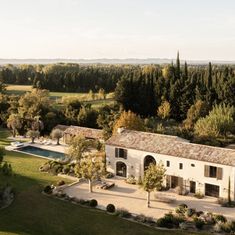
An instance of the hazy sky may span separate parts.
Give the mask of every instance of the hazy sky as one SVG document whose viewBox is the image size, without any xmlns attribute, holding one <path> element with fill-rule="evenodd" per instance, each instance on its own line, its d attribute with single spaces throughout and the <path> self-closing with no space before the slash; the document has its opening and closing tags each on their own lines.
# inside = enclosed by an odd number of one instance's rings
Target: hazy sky
<svg viewBox="0 0 235 235">
<path fill-rule="evenodd" d="M 235 0 L 0 0 L 0 58 L 120 58 L 174 58 L 178 49 L 183 59 L 212 59 L 235 60 Z"/>
</svg>

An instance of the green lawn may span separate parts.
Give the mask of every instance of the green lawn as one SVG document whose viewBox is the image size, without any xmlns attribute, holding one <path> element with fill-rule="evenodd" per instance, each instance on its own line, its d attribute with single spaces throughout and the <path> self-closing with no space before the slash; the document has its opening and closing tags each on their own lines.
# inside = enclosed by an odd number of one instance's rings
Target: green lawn
<svg viewBox="0 0 235 235">
<path fill-rule="evenodd" d="M 9 183 L 15 188 L 16 194 L 16 199 L 10 207 L 0 211 L 0 235 L 11 235 L 15 234 L 26 235 L 96 235 L 103 235 L 107 234 L 114 235 L 118 235 L 122 234 L 129 235 L 168 235 L 172 234 L 172 231 L 159 231 L 109 215 L 104 212 L 93 209 L 86 208 L 56 199 L 45 196 L 40 193 L 44 186 L 50 183 L 54 183 L 59 180 L 59 178 L 48 174 L 39 172 L 38 168 L 45 160 L 31 156 L 13 152 L 7 152 L 5 159 L 12 164 L 15 176 L 8 178 L 0 176 L 0 183 Z M 0 129 L 0 145 L 6 145 L 8 141 L 5 139 L 9 133 L 5 129 Z M 175 235 L 190 234 L 188 233 L 174 232 Z"/>
<path fill-rule="evenodd" d="M 61 101 L 62 97 L 75 97 L 82 101 L 85 101 L 85 103 L 89 103 L 91 104 L 93 108 L 98 108 L 104 105 L 109 105 L 114 103 L 115 102 L 113 98 L 114 94 L 115 93 L 108 93 L 105 100 L 104 99 L 98 100 L 100 99 L 91 100 L 91 99 L 88 94 L 89 93 L 82 93 L 70 92 L 72 93 L 66 92 L 50 92 L 50 99 L 57 102 L 59 108 L 61 105 Z M 8 84 L 6 88 L 6 94 L 11 95 L 22 95 L 26 93 L 27 92 L 32 90 L 32 86 L 28 85 L 12 85 Z"/>
</svg>

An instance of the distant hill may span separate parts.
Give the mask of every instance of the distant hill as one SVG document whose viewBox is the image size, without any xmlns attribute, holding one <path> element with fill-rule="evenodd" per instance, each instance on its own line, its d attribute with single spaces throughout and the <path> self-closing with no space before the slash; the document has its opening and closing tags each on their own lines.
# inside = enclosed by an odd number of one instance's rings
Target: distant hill
<svg viewBox="0 0 235 235">
<path fill-rule="evenodd" d="M 108 59 L 102 58 L 104 59 L 0 59 L 0 63 L 1 65 L 8 64 L 44 64 L 65 63 L 69 63 L 90 64 L 140 64 L 168 64 L 172 62 L 172 61 L 175 62 L 175 59 L 171 59 L 163 58 L 164 59 L 159 58 L 155 58 L 139 59 L 135 58 L 119 59 Z M 187 63 L 197 65 L 195 64 L 201 65 L 206 64 L 210 61 L 209 60 L 187 60 Z M 235 64 L 235 61 L 222 61 L 212 60 L 211 62 L 215 64 Z M 184 59 L 180 62 L 184 63 Z"/>
</svg>

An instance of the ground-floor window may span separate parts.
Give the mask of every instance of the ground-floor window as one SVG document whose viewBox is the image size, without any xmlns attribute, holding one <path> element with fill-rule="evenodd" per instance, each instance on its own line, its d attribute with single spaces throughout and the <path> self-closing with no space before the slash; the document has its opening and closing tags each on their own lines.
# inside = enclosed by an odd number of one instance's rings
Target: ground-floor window
<svg viewBox="0 0 235 235">
<path fill-rule="evenodd" d="M 176 188 L 178 186 L 183 187 L 183 179 L 184 178 L 175 176 L 167 175 L 166 179 L 166 183 L 168 187 L 172 188 Z"/>
<path fill-rule="evenodd" d="M 116 163 L 116 174 L 117 176 L 126 177 L 127 175 L 127 167 L 125 163 L 124 162 L 120 162 L 120 161 Z"/>
<path fill-rule="evenodd" d="M 220 187 L 216 185 L 209 184 L 205 184 L 205 194 L 206 196 L 219 197 L 219 195 Z"/>
<path fill-rule="evenodd" d="M 195 193 L 196 191 L 196 182 L 194 181 L 190 181 L 190 193 Z"/>
</svg>

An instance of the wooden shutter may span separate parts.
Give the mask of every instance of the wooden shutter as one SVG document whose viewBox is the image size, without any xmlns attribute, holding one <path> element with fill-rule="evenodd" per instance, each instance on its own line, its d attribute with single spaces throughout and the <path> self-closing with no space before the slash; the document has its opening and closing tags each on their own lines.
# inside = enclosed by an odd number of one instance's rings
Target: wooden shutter
<svg viewBox="0 0 235 235">
<path fill-rule="evenodd" d="M 223 169 L 219 167 L 217 167 L 217 178 L 218 180 L 222 180 L 222 177 Z"/>
<path fill-rule="evenodd" d="M 211 166 L 205 165 L 204 168 L 204 175 L 205 177 L 209 177 L 210 167 Z"/>
<path fill-rule="evenodd" d="M 118 158 L 118 155 L 119 151 L 118 150 L 120 149 L 116 148 L 115 149 L 115 157 Z"/>
<path fill-rule="evenodd" d="M 183 187 L 183 178 L 182 177 L 178 177 L 178 186 Z"/>
<path fill-rule="evenodd" d="M 123 158 L 126 159 L 127 159 L 127 149 L 124 149 L 124 154 Z"/>
</svg>

